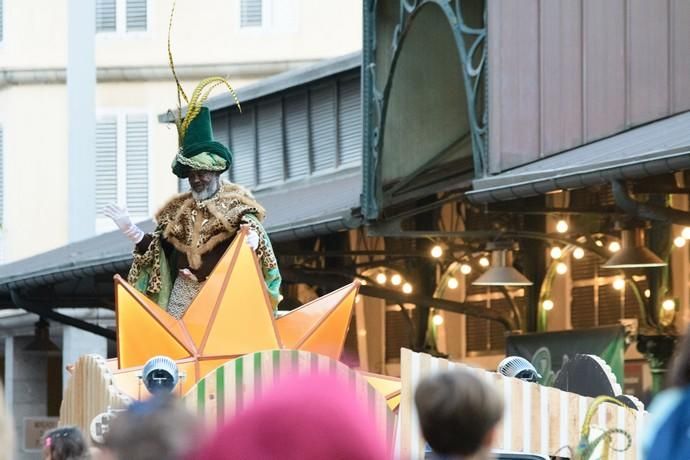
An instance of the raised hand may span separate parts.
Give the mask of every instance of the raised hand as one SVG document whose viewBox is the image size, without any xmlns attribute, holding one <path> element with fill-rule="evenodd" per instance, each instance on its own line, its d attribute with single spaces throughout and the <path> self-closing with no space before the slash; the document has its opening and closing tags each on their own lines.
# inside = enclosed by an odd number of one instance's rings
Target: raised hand
<svg viewBox="0 0 690 460">
<path fill-rule="evenodd" d="M 133 223 L 126 210 L 114 203 L 110 203 L 104 207 L 103 211 L 104 215 L 110 218 L 127 237 L 129 239 L 136 244 L 142 240 L 144 235 L 143 231 Z"/>
</svg>

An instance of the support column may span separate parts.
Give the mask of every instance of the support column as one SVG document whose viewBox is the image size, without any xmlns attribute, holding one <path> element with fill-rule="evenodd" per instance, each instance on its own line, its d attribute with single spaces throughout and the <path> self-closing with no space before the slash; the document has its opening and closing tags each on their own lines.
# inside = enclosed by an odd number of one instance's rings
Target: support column
<svg viewBox="0 0 690 460">
<path fill-rule="evenodd" d="M 95 142 L 95 94 L 96 80 L 94 43 L 95 37 L 95 2 L 91 0 L 68 0 L 68 43 L 67 62 L 68 126 L 69 192 L 68 233 L 70 243 L 93 236 L 95 232 L 95 162 L 94 158 Z"/>
<path fill-rule="evenodd" d="M 10 390 L 10 394 L 7 402 L 8 408 L 12 411 L 14 419 L 16 439 L 15 446 L 16 451 L 14 458 L 20 460 L 39 459 L 43 458 L 40 452 L 27 452 L 23 450 L 24 430 L 23 422 L 25 417 L 45 417 L 47 413 L 47 385 L 53 383 L 47 381 L 46 374 L 48 360 L 47 355 L 28 353 L 23 350 L 34 338 L 33 336 L 17 336 L 6 339 L 6 378 L 6 383 Z"/>
<path fill-rule="evenodd" d="M 14 387 L 13 382 L 14 374 L 13 370 L 14 354 L 14 337 L 10 336 L 5 338 L 4 349 L 5 366 L 3 379 L 4 385 L 4 398 L 8 408 L 11 408 L 13 403 L 13 389 Z"/>
<path fill-rule="evenodd" d="M 369 372 L 385 374 L 385 324 L 386 304 L 385 300 L 366 296 L 359 296 L 360 298 L 356 305 L 356 322 L 360 363 L 362 369 Z"/>
</svg>

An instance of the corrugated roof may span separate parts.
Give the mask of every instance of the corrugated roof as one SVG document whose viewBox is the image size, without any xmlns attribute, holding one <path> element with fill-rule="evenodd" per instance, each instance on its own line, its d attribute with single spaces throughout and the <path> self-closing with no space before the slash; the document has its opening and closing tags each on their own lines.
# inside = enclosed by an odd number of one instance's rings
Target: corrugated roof
<svg viewBox="0 0 690 460">
<path fill-rule="evenodd" d="M 467 193 L 467 197 L 473 202 L 482 203 L 502 201 L 538 195 L 561 189 L 570 189 L 603 184 L 613 179 L 634 179 L 672 172 L 690 168 L 690 111 L 626 131 L 602 140 L 551 156 L 494 176 L 473 180 L 473 191 Z"/>
<path fill-rule="evenodd" d="M 293 184 L 283 184 L 278 190 L 267 189 L 256 193 L 257 200 L 268 210 L 265 226 L 274 242 L 323 234 L 359 226 L 361 221 L 355 209 L 359 208 L 361 187 L 361 169 L 356 167 L 349 170 L 312 178 Z M 0 266 L 0 293 L 8 293 L 10 289 L 50 284 L 81 277 L 126 271 L 131 263 L 132 243 L 117 230 L 102 235 L 74 243 L 22 260 Z M 145 232 L 153 230 L 154 224 L 152 219 L 139 224 Z"/>
<path fill-rule="evenodd" d="M 318 63 L 282 73 L 263 79 L 251 84 L 238 88 L 236 92 L 241 104 L 269 95 L 277 94 L 282 91 L 304 85 L 318 80 L 361 67 L 361 50 L 345 55 L 330 59 L 325 59 Z M 208 99 L 205 105 L 212 111 L 220 110 L 235 105 L 235 100 L 230 94 L 224 92 Z M 159 122 L 171 122 L 170 112 L 159 115 Z"/>
</svg>

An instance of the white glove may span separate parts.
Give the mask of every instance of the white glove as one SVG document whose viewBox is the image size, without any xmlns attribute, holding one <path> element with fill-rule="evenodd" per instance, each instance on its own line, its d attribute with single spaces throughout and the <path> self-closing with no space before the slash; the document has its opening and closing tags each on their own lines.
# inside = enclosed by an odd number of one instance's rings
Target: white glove
<svg viewBox="0 0 690 460">
<path fill-rule="evenodd" d="M 126 210 L 111 202 L 110 204 L 106 205 L 103 211 L 105 215 L 111 219 L 125 235 L 135 244 L 139 243 L 144 238 L 144 232 L 132 222 Z"/>
<path fill-rule="evenodd" d="M 253 250 L 254 250 L 255 252 L 259 245 L 259 237 L 255 230 L 249 229 L 249 230 L 245 239 L 245 243 Z"/>
</svg>

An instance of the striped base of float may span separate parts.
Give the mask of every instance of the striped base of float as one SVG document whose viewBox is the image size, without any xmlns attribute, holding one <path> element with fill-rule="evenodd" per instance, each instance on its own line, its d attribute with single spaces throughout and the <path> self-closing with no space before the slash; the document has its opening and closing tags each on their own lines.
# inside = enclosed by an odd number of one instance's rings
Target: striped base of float
<svg viewBox="0 0 690 460">
<path fill-rule="evenodd" d="M 374 416 L 382 434 L 392 446 L 395 422 L 395 416 L 388 406 L 385 398 L 370 385 L 364 377 L 344 364 L 322 355 L 303 351 L 291 350 L 271 350 L 249 354 L 227 362 L 200 380 L 183 398 L 187 407 L 211 423 L 219 424 L 232 417 L 257 398 L 265 391 L 285 377 L 308 374 L 317 372 L 338 377 L 354 390 L 357 396 Z"/>
</svg>

